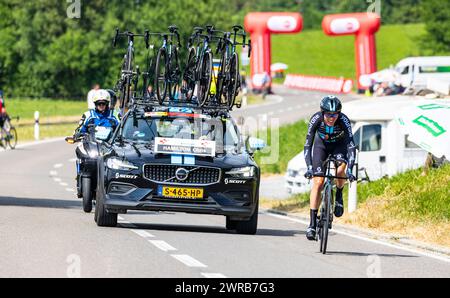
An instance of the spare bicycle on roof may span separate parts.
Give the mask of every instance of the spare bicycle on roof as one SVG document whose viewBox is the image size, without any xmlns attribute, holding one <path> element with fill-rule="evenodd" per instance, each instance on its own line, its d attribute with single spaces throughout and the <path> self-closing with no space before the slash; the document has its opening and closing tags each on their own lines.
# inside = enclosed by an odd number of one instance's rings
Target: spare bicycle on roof
<svg viewBox="0 0 450 298">
<path fill-rule="evenodd" d="M 240 103 L 234 102 L 240 90 L 241 79 L 239 73 L 239 61 L 237 51 L 237 46 L 249 47 L 249 57 L 251 52 L 251 41 L 246 39 L 246 34 L 243 28 L 237 25 L 232 27 L 232 32 L 217 30 L 211 25 L 203 27 L 195 27 L 188 41 L 188 53 L 186 63 L 182 68 L 180 64 L 181 37 L 177 26 L 171 25 L 166 33 L 153 33 L 148 30 L 143 34 L 135 34 L 128 31 L 121 33 L 117 28 L 112 46 L 116 46 L 118 39 L 123 36 L 127 37 L 128 43 L 127 51 L 124 57 L 119 79 L 116 85 L 116 89 L 119 93 L 119 109 L 122 116 L 132 105 L 154 105 L 173 106 L 186 105 L 208 109 L 230 110 L 235 106 L 240 107 Z M 147 53 L 147 62 L 146 69 L 141 73 L 139 67 L 134 65 L 134 37 L 144 37 Z M 158 36 L 162 42 L 160 48 L 156 51 L 154 45 L 150 45 L 151 36 Z M 215 53 L 219 58 L 219 65 L 214 65 L 213 47 L 216 46 Z M 142 88 L 138 87 L 142 76 Z M 150 52 L 153 48 L 153 54 L 150 59 Z"/>
</svg>

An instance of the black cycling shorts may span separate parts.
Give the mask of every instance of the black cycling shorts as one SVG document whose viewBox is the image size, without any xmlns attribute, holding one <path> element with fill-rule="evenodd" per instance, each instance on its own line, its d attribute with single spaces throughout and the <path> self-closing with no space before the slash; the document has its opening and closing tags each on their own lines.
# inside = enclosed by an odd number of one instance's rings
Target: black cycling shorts
<svg viewBox="0 0 450 298">
<path fill-rule="evenodd" d="M 313 171 L 314 175 L 324 175 L 327 169 L 323 166 L 323 162 L 327 159 L 330 154 L 338 161 L 343 163 L 348 164 L 347 155 L 348 157 L 348 151 L 346 143 L 329 144 L 325 144 L 319 141 L 314 144 L 313 148 L 312 157 L 312 161 Z"/>
</svg>

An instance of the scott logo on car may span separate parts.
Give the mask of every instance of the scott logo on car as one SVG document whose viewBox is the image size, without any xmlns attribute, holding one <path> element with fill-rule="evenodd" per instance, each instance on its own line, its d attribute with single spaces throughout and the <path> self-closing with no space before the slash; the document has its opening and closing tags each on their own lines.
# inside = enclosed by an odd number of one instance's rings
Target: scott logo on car
<svg viewBox="0 0 450 298">
<path fill-rule="evenodd" d="M 241 180 L 231 179 L 226 178 L 225 180 L 225 184 L 245 184 L 246 182 L 245 180 Z"/>
<path fill-rule="evenodd" d="M 128 175 L 117 173 L 116 172 L 116 176 L 115 174 L 116 179 L 136 179 L 139 178 L 135 175 Z"/>
</svg>

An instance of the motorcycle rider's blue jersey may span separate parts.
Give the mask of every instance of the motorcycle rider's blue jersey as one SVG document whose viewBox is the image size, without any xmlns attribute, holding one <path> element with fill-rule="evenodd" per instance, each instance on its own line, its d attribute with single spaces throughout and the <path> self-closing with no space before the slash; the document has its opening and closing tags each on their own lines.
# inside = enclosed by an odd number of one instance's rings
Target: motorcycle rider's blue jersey
<svg viewBox="0 0 450 298">
<path fill-rule="evenodd" d="M 82 126 L 80 130 L 81 133 L 87 133 L 89 124 L 94 124 L 97 128 L 98 126 L 105 127 L 110 127 L 114 130 L 119 124 L 119 122 L 115 116 L 114 115 L 113 111 L 109 109 L 107 109 L 102 113 L 98 112 L 95 110 L 90 110 L 83 115 L 84 120 Z"/>
</svg>

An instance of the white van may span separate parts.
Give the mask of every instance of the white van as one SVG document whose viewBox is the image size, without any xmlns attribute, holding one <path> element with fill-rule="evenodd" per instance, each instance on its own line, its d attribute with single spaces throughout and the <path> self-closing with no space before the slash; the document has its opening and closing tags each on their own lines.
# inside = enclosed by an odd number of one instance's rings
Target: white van
<svg viewBox="0 0 450 298">
<path fill-rule="evenodd" d="M 370 181 L 377 180 L 385 176 L 392 176 L 405 171 L 418 168 L 424 165 L 427 157 L 427 152 L 416 145 L 406 140 L 408 136 L 402 133 L 400 126 L 396 119 L 397 113 L 403 108 L 411 105 L 411 101 L 423 99 L 419 97 L 415 98 L 408 96 L 392 96 L 388 97 L 369 98 L 345 103 L 342 112 L 351 118 L 355 142 L 359 148 L 358 165 L 360 170 L 359 174 L 360 178 L 369 178 Z M 306 170 L 306 165 L 303 155 L 303 151 L 288 163 L 288 168 L 285 178 L 285 186 L 290 193 L 302 193 L 310 190 L 310 183 L 303 176 Z"/>
<path fill-rule="evenodd" d="M 403 87 L 407 88 L 412 87 L 416 89 L 423 89 L 427 87 L 429 79 L 433 79 L 450 82 L 450 56 L 437 56 L 435 57 L 410 57 L 402 60 L 396 65 L 395 69 L 400 75 L 400 82 Z"/>
</svg>

